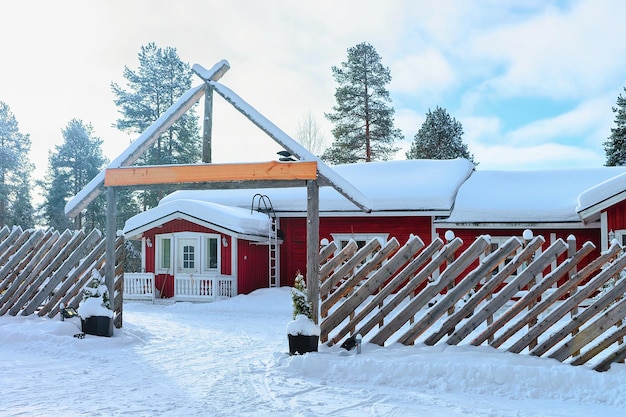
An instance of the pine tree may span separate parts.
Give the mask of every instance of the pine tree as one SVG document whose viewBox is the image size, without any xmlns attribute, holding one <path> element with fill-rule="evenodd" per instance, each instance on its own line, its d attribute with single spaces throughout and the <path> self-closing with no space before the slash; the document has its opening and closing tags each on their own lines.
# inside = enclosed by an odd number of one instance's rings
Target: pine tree
<svg viewBox="0 0 626 417">
<path fill-rule="evenodd" d="M 611 134 L 603 144 L 607 157 L 605 165 L 608 166 L 617 166 L 626 165 L 626 98 L 620 94 L 617 99 L 617 107 L 613 107 L 612 110 L 615 114 L 615 120 L 614 118 L 615 127 L 611 128 Z M 626 86 L 624 90 L 626 93 Z"/>
<path fill-rule="evenodd" d="M 469 153 L 468 146 L 462 142 L 463 129 L 461 123 L 451 117 L 445 109 L 437 106 L 434 111 L 428 110 L 425 121 L 415 136 L 410 149 L 406 154 L 406 159 L 451 159 L 462 157 L 474 162 L 473 154 Z"/>
<path fill-rule="evenodd" d="M 31 200 L 31 175 L 33 167 L 28 159 L 27 155 L 30 150 L 31 143 L 29 135 L 20 133 L 18 123 L 8 105 L 0 101 L 0 227 L 6 225 L 10 226 L 19 225 L 25 228 L 34 226 L 33 211 Z"/>
<path fill-rule="evenodd" d="M 72 119 L 62 133 L 64 140 L 63 144 L 55 146 L 55 151 L 50 153 L 48 171 L 42 186 L 44 190 L 44 202 L 42 206 L 43 216 L 49 226 L 61 230 L 68 228 L 91 230 L 95 228 L 104 230 L 106 222 L 105 198 L 102 194 L 92 202 L 83 213 L 76 217 L 74 224 L 64 215 L 64 208 L 69 198 L 77 194 L 81 190 L 97 175 L 107 162 L 101 150 L 102 140 L 93 135 L 93 127 L 89 124 L 85 124 L 82 120 Z"/>
<path fill-rule="evenodd" d="M 334 112 L 326 114 L 327 119 L 335 124 L 332 133 L 335 139 L 331 146 L 322 154 L 322 159 L 333 164 L 364 162 L 390 159 L 398 149 L 393 142 L 403 137 L 399 129 L 394 128 L 393 117 L 395 111 L 389 104 L 391 100 L 386 86 L 391 80 L 390 70 L 382 65 L 380 56 L 372 45 L 364 42 L 348 49 L 348 59 L 338 67 L 332 66 L 333 77 L 338 84 L 335 94 L 337 104 L 333 108 Z"/>
<path fill-rule="evenodd" d="M 125 66 L 123 75 L 127 82 L 128 89 L 124 89 L 115 83 L 110 84 L 116 97 L 114 101 L 122 115 L 116 124 L 117 128 L 127 132 L 141 134 L 152 124 L 191 87 L 192 72 L 189 64 L 182 62 L 174 47 L 159 48 L 154 42 L 142 47 L 138 55 L 139 66 L 136 72 Z M 202 154 L 201 139 L 198 122 L 194 108 L 191 108 L 163 134 L 137 163 L 141 165 L 188 164 L 199 162 Z M 165 192 L 146 191 L 140 197 L 144 209 L 156 206 Z"/>
</svg>

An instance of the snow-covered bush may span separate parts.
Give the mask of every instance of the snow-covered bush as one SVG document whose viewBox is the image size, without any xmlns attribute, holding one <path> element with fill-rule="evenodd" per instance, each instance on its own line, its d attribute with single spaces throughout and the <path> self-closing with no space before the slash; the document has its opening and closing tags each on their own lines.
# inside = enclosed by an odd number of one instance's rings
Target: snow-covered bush
<svg viewBox="0 0 626 417">
<path fill-rule="evenodd" d="M 110 299 L 107 286 L 104 283 L 102 277 L 95 268 L 92 272 L 92 279 L 83 290 L 83 299 L 78 308 L 78 313 L 81 318 L 85 319 L 92 316 L 102 316 L 113 317 L 113 312 L 111 309 Z"/>
</svg>

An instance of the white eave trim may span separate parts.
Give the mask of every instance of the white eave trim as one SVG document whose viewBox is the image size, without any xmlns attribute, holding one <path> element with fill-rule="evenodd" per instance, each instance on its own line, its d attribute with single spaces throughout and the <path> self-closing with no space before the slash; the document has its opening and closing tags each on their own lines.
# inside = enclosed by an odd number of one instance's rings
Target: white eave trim
<svg viewBox="0 0 626 417">
<path fill-rule="evenodd" d="M 523 228 L 536 229 L 578 229 L 599 228 L 599 223 L 566 222 L 518 222 L 514 223 L 472 222 L 439 222 L 435 221 L 433 226 L 437 229 L 442 229 L 446 228 L 453 229 L 517 229 Z"/>
<path fill-rule="evenodd" d="M 325 211 L 319 213 L 319 217 L 408 217 L 412 216 L 417 217 L 447 217 L 452 213 L 448 210 L 438 210 L 430 211 L 426 210 L 422 211 L 413 211 L 407 210 L 405 211 L 373 211 L 369 213 L 366 213 L 362 211 Z M 297 218 L 306 217 L 306 212 L 298 211 L 275 211 L 277 217 L 286 218 Z"/>
<path fill-rule="evenodd" d="M 625 200 L 626 200 L 626 191 L 622 191 L 610 197 L 595 204 L 584 209 L 579 211 L 578 214 L 582 221 L 586 222 L 590 220 L 596 220 L 595 216 L 599 219 L 600 213 L 606 210 L 610 207 L 615 205 Z"/>
<path fill-rule="evenodd" d="M 128 231 L 123 234 L 126 239 L 138 238 L 141 237 L 144 232 L 158 227 L 170 221 L 179 219 L 186 220 L 191 222 L 211 229 L 221 233 L 241 239 L 257 242 L 266 242 L 269 240 L 269 236 L 264 236 L 237 232 L 227 228 L 198 218 L 181 212 L 175 212 L 154 220 L 144 225 Z"/>
</svg>

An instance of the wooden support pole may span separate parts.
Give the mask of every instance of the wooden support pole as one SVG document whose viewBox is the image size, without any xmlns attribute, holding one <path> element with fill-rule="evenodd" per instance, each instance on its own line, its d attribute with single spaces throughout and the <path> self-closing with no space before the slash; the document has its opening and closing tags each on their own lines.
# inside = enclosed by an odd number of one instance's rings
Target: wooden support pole
<svg viewBox="0 0 626 417">
<path fill-rule="evenodd" d="M 316 180 L 307 180 L 307 276 L 306 274 L 308 298 L 312 303 L 312 312 L 313 320 L 317 325 L 319 322 L 320 276 L 319 253 L 319 186 Z"/>
<path fill-rule="evenodd" d="M 212 127 L 213 105 L 213 88 L 207 83 L 205 83 L 204 117 L 203 122 L 203 134 L 202 157 L 202 163 L 211 163 L 212 159 Z"/>
<path fill-rule="evenodd" d="M 115 298 L 114 278 L 115 274 L 116 255 L 115 251 L 116 233 L 116 209 L 117 191 L 115 187 L 107 187 L 106 190 L 107 201 L 106 210 L 106 226 L 105 237 L 106 241 L 105 248 L 105 283 L 108 289 L 112 309 Z"/>
</svg>

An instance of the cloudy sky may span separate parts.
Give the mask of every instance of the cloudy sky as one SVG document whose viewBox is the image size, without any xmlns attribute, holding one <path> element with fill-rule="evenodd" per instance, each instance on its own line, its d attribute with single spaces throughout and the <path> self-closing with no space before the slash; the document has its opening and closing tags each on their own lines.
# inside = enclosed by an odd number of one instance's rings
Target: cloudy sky
<svg viewBox="0 0 626 417">
<path fill-rule="evenodd" d="M 267 1 L 159 0 L 57 1 L 15 0 L 0 5 L 0 31 L 2 64 L 0 68 L 0 99 L 12 109 L 22 132 L 30 134 L 32 145 L 31 160 L 37 165 L 36 177 L 44 174 L 49 151 L 62 142 L 62 130 L 73 117 L 92 124 L 107 156 L 112 160 L 133 138 L 111 127 L 119 115 L 113 101 L 111 81 L 124 85 L 123 66 L 137 69 L 139 47 L 153 41 L 160 47 L 175 47 L 183 61 L 208 68 L 221 59 L 228 60 L 232 69 L 220 80 L 291 136 L 295 135 L 299 123 L 309 111 L 322 128 L 328 144 L 332 141 L 331 126 L 323 117 L 334 105 L 335 82 L 330 68 L 346 60 L 348 48 L 366 40 L 375 47 L 394 79 L 388 87 L 396 113 L 395 123 L 406 135 L 402 147 L 407 150 L 427 111 L 440 105 L 464 125 L 464 139 L 482 169 L 524 169 L 601 166 L 605 159 L 603 145 L 615 120 L 611 109 L 626 84 L 626 1 L 616 0 L 548 1 L 544 0 L 496 1 L 365 0 Z M 275 159 L 276 146 L 216 94 L 213 162 L 253 161 Z M 404 149 L 396 158 L 404 159 Z"/>
</svg>

